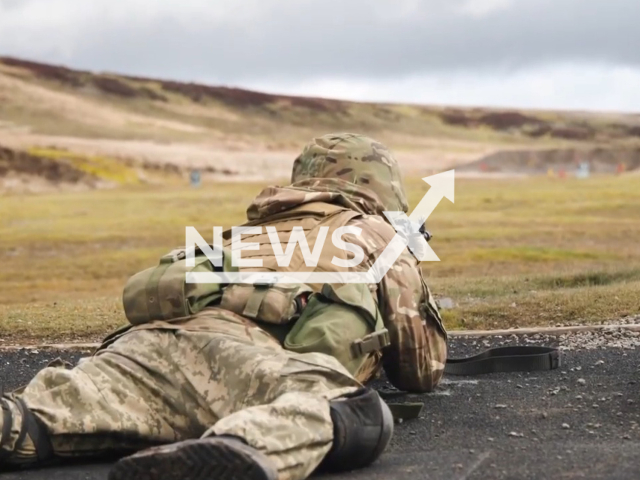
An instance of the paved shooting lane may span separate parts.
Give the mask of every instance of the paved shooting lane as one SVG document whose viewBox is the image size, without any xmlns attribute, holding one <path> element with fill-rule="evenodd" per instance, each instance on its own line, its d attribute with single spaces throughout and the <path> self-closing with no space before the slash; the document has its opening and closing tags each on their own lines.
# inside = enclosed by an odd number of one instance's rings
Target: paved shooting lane
<svg viewBox="0 0 640 480">
<path fill-rule="evenodd" d="M 393 401 L 423 401 L 425 405 L 420 419 L 408 421 L 397 426 L 391 449 L 375 467 L 353 473 L 333 476 L 336 480 L 359 479 L 478 479 L 497 478 L 512 479 L 581 478 L 626 479 L 640 478 L 640 369 L 640 337 L 615 332 L 588 336 L 571 335 L 560 341 L 573 349 L 564 353 L 560 369 L 551 372 L 514 374 L 494 374 L 470 378 L 448 377 L 434 394 L 426 395 L 401 396 Z M 49 352 L 30 353 L 0 353 L 0 380 L 6 389 L 20 385 L 57 355 Z M 72 467 L 1 474 L 1 480 L 105 480 L 109 465 L 77 465 Z M 514 343 L 515 339 L 467 340 L 454 339 L 451 350 L 453 356 L 467 355 L 491 346 Z M 536 340 L 550 345 L 555 340 L 542 337 Z M 63 358 L 74 361 L 79 355 L 62 354 Z M 389 392 L 390 387 L 381 382 L 377 386 Z M 598 348 L 584 350 L 585 346 Z"/>
</svg>

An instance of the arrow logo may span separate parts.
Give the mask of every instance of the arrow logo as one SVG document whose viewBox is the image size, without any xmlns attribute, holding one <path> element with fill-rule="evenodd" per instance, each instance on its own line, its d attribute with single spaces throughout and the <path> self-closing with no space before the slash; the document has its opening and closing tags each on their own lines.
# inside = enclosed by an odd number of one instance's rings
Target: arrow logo
<svg viewBox="0 0 640 480">
<path fill-rule="evenodd" d="M 454 203 L 454 169 L 421 179 L 431 187 L 408 217 L 404 212 L 393 211 L 383 212 L 398 234 L 405 239 L 409 248 L 419 261 L 440 261 L 419 230 L 444 197 Z"/>
<path fill-rule="evenodd" d="M 454 169 L 421 179 L 431 187 L 409 216 L 400 211 L 385 211 L 384 214 L 396 231 L 395 235 L 370 269 L 365 272 L 266 272 L 187 272 L 186 283 L 279 283 L 283 284 L 366 283 L 379 283 L 407 247 L 419 261 L 440 261 L 419 230 L 444 197 L 454 203 Z"/>
</svg>

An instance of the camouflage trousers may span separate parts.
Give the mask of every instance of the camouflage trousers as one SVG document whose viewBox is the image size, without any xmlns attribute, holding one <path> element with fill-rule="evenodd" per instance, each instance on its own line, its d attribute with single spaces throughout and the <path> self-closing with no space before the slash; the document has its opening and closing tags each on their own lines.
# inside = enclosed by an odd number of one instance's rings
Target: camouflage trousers
<svg viewBox="0 0 640 480">
<path fill-rule="evenodd" d="M 14 449 L 22 421 L 16 400 L 21 398 L 28 408 L 47 427 L 54 452 L 59 457 L 85 456 L 124 450 L 137 450 L 148 446 L 215 435 L 232 435 L 240 437 L 270 458 L 278 470 L 280 480 L 306 479 L 319 464 L 332 446 L 333 430 L 328 401 L 354 391 L 361 386 L 334 357 L 316 353 L 297 354 L 284 350 L 275 339 L 247 320 L 225 310 L 209 308 L 179 325 L 159 322 L 131 330 L 91 357 L 81 360 L 75 368 L 48 367 L 40 371 L 25 388 L 8 396 L 13 416 L 11 439 L 1 439 L 5 449 L 14 450 L 8 461 L 24 463 L 36 462 L 35 449 L 28 436 L 19 449 Z"/>
</svg>

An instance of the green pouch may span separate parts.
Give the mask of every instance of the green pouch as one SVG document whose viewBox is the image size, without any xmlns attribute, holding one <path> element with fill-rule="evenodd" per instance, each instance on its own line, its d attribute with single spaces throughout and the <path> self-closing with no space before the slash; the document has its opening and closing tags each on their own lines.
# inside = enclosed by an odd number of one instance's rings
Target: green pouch
<svg viewBox="0 0 640 480">
<path fill-rule="evenodd" d="M 284 347 L 288 350 L 298 353 L 318 352 L 330 355 L 337 359 L 350 373 L 355 374 L 367 358 L 368 354 L 389 344 L 388 333 L 384 326 L 375 301 L 366 284 L 346 284 L 336 289 L 331 284 L 325 284 L 321 292 L 310 296 L 308 303 L 301 315 L 285 338 Z"/>
<path fill-rule="evenodd" d="M 300 308 L 297 299 L 312 292 L 311 288 L 305 285 L 295 284 L 279 284 L 236 284 L 227 286 L 224 290 L 220 303 L 220 307 L 254 320 L 271 324 L 286 324 L 297 318 Z"/>
<path fill-rule="evenodd" d="M 207 306 L 219 300 L 222 294 L 224 283 L 186 283 L 185 277 L 187 273 L 212 273 L 226 271 L 237 271 L 237 267 L 231 266 L 231 257 L 228 253 L 223 251 L 223 267 L 215 267 L 199 249 L 195 249 L 195 266 L 187 266 L 186 249 L 177 249 L 162 257 L 158 265 L 138 273 L 130 278 L 124 289 L 123 296 L 123 304 L 126 317 L 131 324 L 137 325 L 157 320 L 165 321 L 188 316 L 198 312 Z"/>
</svg>

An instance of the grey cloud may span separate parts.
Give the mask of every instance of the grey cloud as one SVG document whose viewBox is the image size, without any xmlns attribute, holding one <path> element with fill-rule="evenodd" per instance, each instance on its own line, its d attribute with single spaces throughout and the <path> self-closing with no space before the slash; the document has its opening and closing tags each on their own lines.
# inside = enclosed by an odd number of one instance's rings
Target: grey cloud
<svg viewBox="0 0 640 480">
<path fill-rule="evenodd" d="M 0 9 L 2 9 L 7 11 L 18 7 L 24 2 L 21 0 L 0 0 Z"/>
<path fill-rule="evenodd" d="M 148 18 L 133 15 L 120 21 L 94 19 L 71 26 L 73 45 L 57 46 L 58 38 L 70 34 L 52 29 L 45 38 L 33 31 L 33 39 L 22 34 L 23 43 L 3 41 L 0 31 L 0 52 L 68 63 L 79 67 L 185 79 L 198 79 L 232 84 L 267 81 L 305 81 L 317 78 L 376 78 L 381 80 L 421 74 L 506 70 L 566 62 L 584 62 L 640 66 L 640 3 L 636 0 L 514 0 L 483 16 L 461 14 L 462 0 L 399 1 L 339 0 L 265 0 L 266 8 L 242 21 L 232 18 L 213 18 L 201 14 L 186 21 L 169 12 Z M 173 3 L 176 9 L 189 9 L 189 0 Z M 2 0 L 0 7 L 7 5 L 16 9 L 14 2 Z M 400 5 L 407 6 L 404 15 L 397 12 Z M 126 9 L 128 3 L 119 3 L 117 8 Z"/>
</svg>

